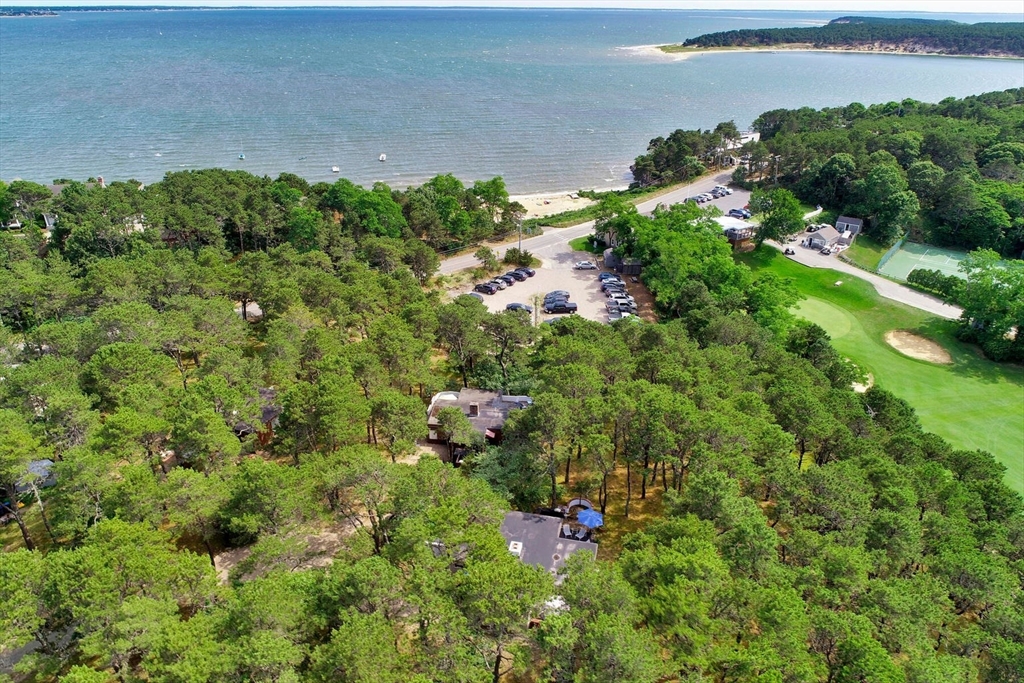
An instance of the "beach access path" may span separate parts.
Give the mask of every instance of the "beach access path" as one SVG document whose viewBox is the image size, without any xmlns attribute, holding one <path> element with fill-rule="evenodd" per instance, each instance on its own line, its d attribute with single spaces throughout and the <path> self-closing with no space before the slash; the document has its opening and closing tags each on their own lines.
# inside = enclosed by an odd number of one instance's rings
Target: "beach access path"
<svg viewBox="0 0 1024 683">
<path fill-rule="evenodd" d="M 580 224 L 564 228 L 547 228 L 543 235 L 523 239 L 521 247 L 541 259 L 550 259 L 566 249 L 566 245 L 571 239 L 592 234 L 596 221 L 588 221 Z M 688 197 L 711 190 L 715 185 L 728 185 L 731 173 L 723 173 L 712 177 L 703 178 L 691 184 L 637 204 L 637 209 L 640 213 L 649 214 L 660 204 L 668 205 L 682 202 Z M 443 274 L 450 274 L 479 265 L 479 261 L 470 252 L 441 261 L 439 272 Z M 749 193 L 737 190 L 733 195 L 728 195 L 716 201 L 715 205 L 725 212 L 732 208 L 743 207 L 749 200 Z M 500 260 L 507 248 L 518 246 L 518 242 L 511 242 L 494 249 Z"/>
</svg>

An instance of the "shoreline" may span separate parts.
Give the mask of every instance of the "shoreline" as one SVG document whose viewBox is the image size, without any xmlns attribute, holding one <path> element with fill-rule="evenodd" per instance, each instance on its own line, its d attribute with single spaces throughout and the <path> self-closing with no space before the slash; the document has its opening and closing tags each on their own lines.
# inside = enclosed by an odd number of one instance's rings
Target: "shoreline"
<svg viewBox="0 0 1024 683">
<path fill-rule="evenodd" d="M 751 53 L 762 52 L 774 53 L 783 52 L 812 52 L 904 56 L 917 56 L 971 59 L 991 59 L 1021 61 L 1024 57 L 1011 55 L 957 55 L 935 52 L 925 52 L 848 47 L 842 48 L 819 48 L 808 46 L 790 46 L 784 45 L 753 47 L 742 47 L 704 48 L 688 50 L 684 52 L 669 52 L 662 49 L 671 45 L 637 45 L 615 48 L 617 50 L 637 56 L 656 58 L 666 61 L 684 61 L 692 57 L 713 54 Z"/>
<path fill-rule="evenodd" d="M 564 212 L 589 207 L 597 202 L 585 197 L 580 197 L 576 191 L 563 191 L 561 192 L 553 192 L 514 194 L 509 194 L 509 200 L 519 202 L 527 209 L 523 219 L 540 218 Z M 617 187 L 612 190 L 626 189 Z"/>
</svg>

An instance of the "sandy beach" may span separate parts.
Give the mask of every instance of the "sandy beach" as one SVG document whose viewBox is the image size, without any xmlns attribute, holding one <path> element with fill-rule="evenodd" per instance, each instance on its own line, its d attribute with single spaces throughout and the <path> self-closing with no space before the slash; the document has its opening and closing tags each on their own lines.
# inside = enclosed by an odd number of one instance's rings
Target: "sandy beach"
<svg viewBox="0 0 1024 683">
<path fill-rule="evenodd" d="M 858 48 L 816 48 L 811 46 L 797 45 L 792 46 L 782 45 L 758 47 L 726 48 L 694 50 L 683 52 L 664 52 L 661 45 L 638 45 L 621 47 L 616 49 L 638 56 L 665 61 L 683 61 L 695 56 L 714 54 L 726 54 L 764 52 L 772 53 L 779 52 L 810 52 L 833 53 L 900 55 L 968 58 L 971 59 L 1006 59 L 1019 60 L 1022 58 L 1012 55 L 958 55 L 902 49 L 871 46 L 865 46 Z"/>
<path fill-rule="evenodd" d="M 517 201 L 525 207 L 527 211 L 525 218 L 531 218 L 542 217 L 576 209 L 584 208 L 596 203 L 592 200 L 580 197 L 574 192 L 563 192 L 559 193 L 548 193 L 510 196 L 510 201 Z"/>
</svg>

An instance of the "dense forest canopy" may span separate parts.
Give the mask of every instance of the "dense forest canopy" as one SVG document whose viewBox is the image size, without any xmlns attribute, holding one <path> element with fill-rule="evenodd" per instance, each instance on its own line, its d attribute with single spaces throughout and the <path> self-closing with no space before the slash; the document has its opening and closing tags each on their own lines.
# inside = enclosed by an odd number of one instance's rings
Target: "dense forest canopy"
<svg viewBox="0 0 1024 683">
<path fill-rule="evenodd" d="M 752 47 L 794 44 L 808 44 L 818 48 L 831 48 L 877 46 L 901 47 L 909 51 L 932 52 L 955 55 L 977 55 L 1024 56 L 1024 25 L 1020 22 L 1005 22 L 966 24 L 954 22 L 917 19 L 892 19 L 850 16 L 834 19 L 824 26 L 812 27 L 745 29 L 706 34 L 688 39 L 681 45 L 691 48 Z"/>
<path fill-rule="evenodd" d="M 610 202 L 601 221 L 641 261 L 663 323 L 623 320 L 608 326 L 574 317 L 536 328 L 520 310 L 491 313 L 474 297 L 449 297 L 436 272 L 437 251 L 506 229 L 517 213 L 499 178 L 467 187 L 449 175 L 403 193 L 339 181 L 331 185 L 213 170 L 171 174 L 159 183 L 67 183 L 56 197 L 47 186 L 15 181 L 0 200 L 5 216 L 29 227 L 0 232 L 0 494 L 14 539 L 0 558 L 0 657 L 17 657 L 16 675 L 80 683 L 542 681 L 589 683 L 632 681 L 999 683 L 1024 680 L 1024 501 L 1003 483 L 1003 469 L 987 452 L 958 450 L 921 428 L 912 407 L 879 386 L 859 395 L 849 388 L 860 372 L 834 350 L 825 331 L 788 313 L 797 296 L 791 282 L 737 264 L 708 212 L 688 203 L 644 217 L 623 202 Z M 607 527 L 636 529 L 593 561 L 575 554 L 559 579 L 515 559 L 498 530 L 504 509 L 528 510 L 586 495 L 607 515 Z M 460 469 L 417 451 L 432 393 L 467 386 L 533 396 L 533 406 L 511 413 L 500 446 L 464 437 L 471 451 Z M 1002 109 L 966 102 L 999 132 Z M 32 463 L 52 459 L 56 485 L 47 488 Z M 39 227 L 51 212 L 60 218 L 46 242 Z M 233 567 L 213 562 L 225 548 L 241 558 Z M 449 432 L 467 433 L 456 410 Z"/>
</svg>

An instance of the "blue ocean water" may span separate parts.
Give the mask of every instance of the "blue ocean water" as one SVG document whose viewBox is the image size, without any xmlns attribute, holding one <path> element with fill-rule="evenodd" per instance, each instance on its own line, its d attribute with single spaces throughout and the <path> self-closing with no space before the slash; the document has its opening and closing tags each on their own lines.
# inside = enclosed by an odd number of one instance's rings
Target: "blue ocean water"
<svg viewBox="0 0 1024 683">
<path fill-rule="evenodd" d="M 623 185 L 629 181 L 628 166 L 652 138 L 679 128 L 709 127 L 731 118 L 743 129 L 762 111 L 775 108 L 883 102 L 908 97 L 928 101 L 1024 85 L 1022 61 L 823 53 L 718 54 L 674 62 L 621 47 L 674 42 L 710 31 L 827 22 L 834 14 L 751 12 L 365 9 L 331 9 L 66 12 L 57 17 L 0 19 L 0 177 L 49 181 L 58 177 L 157 180 L 170 170 L 213 167 L 240 168 L 259 174 L 295 173 L 313 181 L 345 177 L 366 185 L 380 179 L 398 188 L 416 184 L 438 173 L 452 172 L 468 182 L 501 174 L 514 193 Z"/>
</svg>

